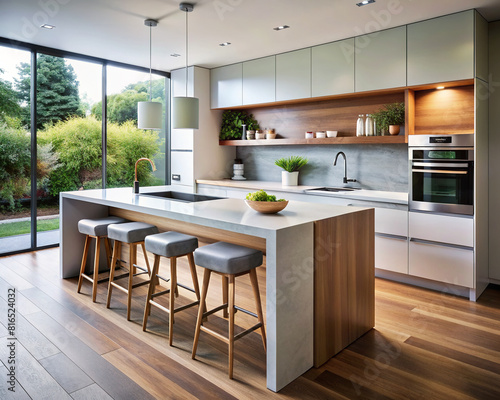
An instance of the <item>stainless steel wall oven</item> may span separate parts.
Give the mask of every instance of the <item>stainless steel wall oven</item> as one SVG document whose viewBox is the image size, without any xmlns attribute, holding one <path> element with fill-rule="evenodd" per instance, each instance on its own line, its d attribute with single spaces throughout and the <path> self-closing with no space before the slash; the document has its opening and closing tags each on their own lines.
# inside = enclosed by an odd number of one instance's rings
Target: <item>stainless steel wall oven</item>
<svg viewBox="0 0 500 400">
<path fill-rule="evenodd" d="M 409 135 L 410 196 L 409 201 L 410 211 L 421 211 L 456 214 L 473 215 L 474 161 L 474 139 L 473 134 L 462 134 L 458 135 Z"/>
</svg>

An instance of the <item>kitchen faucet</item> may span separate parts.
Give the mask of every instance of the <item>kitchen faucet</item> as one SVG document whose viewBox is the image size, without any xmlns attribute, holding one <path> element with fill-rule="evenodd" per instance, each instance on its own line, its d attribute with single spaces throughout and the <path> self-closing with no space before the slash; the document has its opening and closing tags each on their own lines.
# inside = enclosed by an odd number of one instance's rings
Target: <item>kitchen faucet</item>
<svg viewBox="0 0 500 400">
<path fill-rule="evenodd" d="M 153 161 L 147 158 L 141 158 L 137 160 L 135 164 L 135 177 L 133 190 L 135 194 L 139 193 L 139 185 L 137 173 L 137 166 L 139 162 L 144 160 L 149 161 L 149 162 L 151 165 L 153 171 L 156 171 L 156 169 L 155 165 Z"/>
<path fill-rule="evenodd" d="M 345 154 L 342 151 L 337 153 L 334 161 L 333 165 L 336 166 L 337 160 L 340 154 L 341 155 L 342 155 L 344 159 L 344 172 L 343 183 L 346 184 L 349 182 L 356 182 L 356 179 L 348 179 L 347 176 L 347 163 Z"/>
</svg>

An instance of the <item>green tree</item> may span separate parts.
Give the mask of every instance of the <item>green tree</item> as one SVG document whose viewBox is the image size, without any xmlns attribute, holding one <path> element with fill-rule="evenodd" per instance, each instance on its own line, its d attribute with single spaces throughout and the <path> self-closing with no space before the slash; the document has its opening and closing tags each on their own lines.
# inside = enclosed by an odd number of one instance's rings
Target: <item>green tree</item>
<svg viewBox="0 0 500 400">
<path fill-rule="evenodd" d="M 72 66 L 67 64 L 63 58 L 40 54 L 37 59 L 37 128 L 52 124 L 58 121 L 63 121 L 73 116 L 81 116 L 80 102 L 78 90 L 79 83 L 77 80 Z M 31 68 L 30 64 L 22 62 L 18 68 L 19 74 L 19 78 L 16 82 L 17 90 L 19 98 L 23 104 L 27 104 L 22 113 L 23 123 L 28 126 L 30 125 L 30 90 Z"/>
<path fill-rule="evenodd" d="M 15 118 L 20 117 L 21 109 L 17 101 L 17 96 L 16 92 L 12 88 L 11 83 L 0 78 L 0 121 L 6 121 L 6 117 L 11 117 Z M 4 70 L 0 69 L 0 74 L 2 74 Z"/>
<path fill-rule="evenodd" d="M 149 81 L 145 81 L 129 84 L 121 93 L 108 96 L 108 108 L 107 110 L 109 122 L 121 124 L 127 121 L 132 121 L 137 124 L 137 103 L 141 101 L 147 101 L 149 98 Z M 152 100 L 165 104 L 165 79 L 152 80 Z M 91 114 L 102 121 L 102 102 L 98 102 L 92 106 Z"/>
</svg>

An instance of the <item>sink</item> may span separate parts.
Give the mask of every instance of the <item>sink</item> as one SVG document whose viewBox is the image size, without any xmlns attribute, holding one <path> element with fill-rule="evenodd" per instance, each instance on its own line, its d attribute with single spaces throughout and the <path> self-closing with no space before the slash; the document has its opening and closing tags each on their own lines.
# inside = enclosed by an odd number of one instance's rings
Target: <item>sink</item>
<svg viewBox="0 0 500 400">
<path fill-rule="evenodd" d="M 320 191 L 335 192 L 339 192 L 352 191 L 359 190 L 362 188 L 343 187 L 324 187 L 322 188 L 318 188 L 307 190 L 310 191 Z"/>
<path fill-rule="evenodd" d="M 188 193 L 172 191 L 164 191 L 162 192 L 157 192 L 139 193 L 139 195 L 144 196 L 149 196 L 163 198 L 176 201 L 183 202 L 197 202 L 204 201 L 221 199 L 220 197 L 216 197 L 192 193 Z"/>
</svg>

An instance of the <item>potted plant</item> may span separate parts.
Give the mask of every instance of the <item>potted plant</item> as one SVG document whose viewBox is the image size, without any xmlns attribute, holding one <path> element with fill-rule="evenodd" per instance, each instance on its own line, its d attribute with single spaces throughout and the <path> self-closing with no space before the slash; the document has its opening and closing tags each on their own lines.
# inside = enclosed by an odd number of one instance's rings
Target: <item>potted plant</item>
<svg viewBox="0 0 500 400">
<path fill-rule="evenodd" d="M 393 103 L 385 105 L 383 109 L 373 114 L 376 124 L 378 129 L 381 129 L 383 135 L 388 130 L 391 135 L 395 135 L 399 134 L 400 130 L 400 125 L 404 125 L 405 121 L 405 107 L 404 103 Z"/>
<path fill-rule="evenodd" d="M 298 185 L 298 179 L 299 169 L 306 165 L 309 159 L 298 156 L 289 156 L 291 157 L 282 158 L 275 160 L 275 165 L 276 165 L 283 169 L 282 174 L 282 186 L 294 186 Z"/>
<path fill-rule="evenodd" d="M 242 139 L 243 125 L 246 125 L 247 132 L 255 130 L 260 128 L 258 122 L 254 119 L 252 114 L 248 115 L 245 111 L 235 110 L 225 110 L 222 115 L 222 121 L 220 135 L 220 140 Z"/>
</svg>

